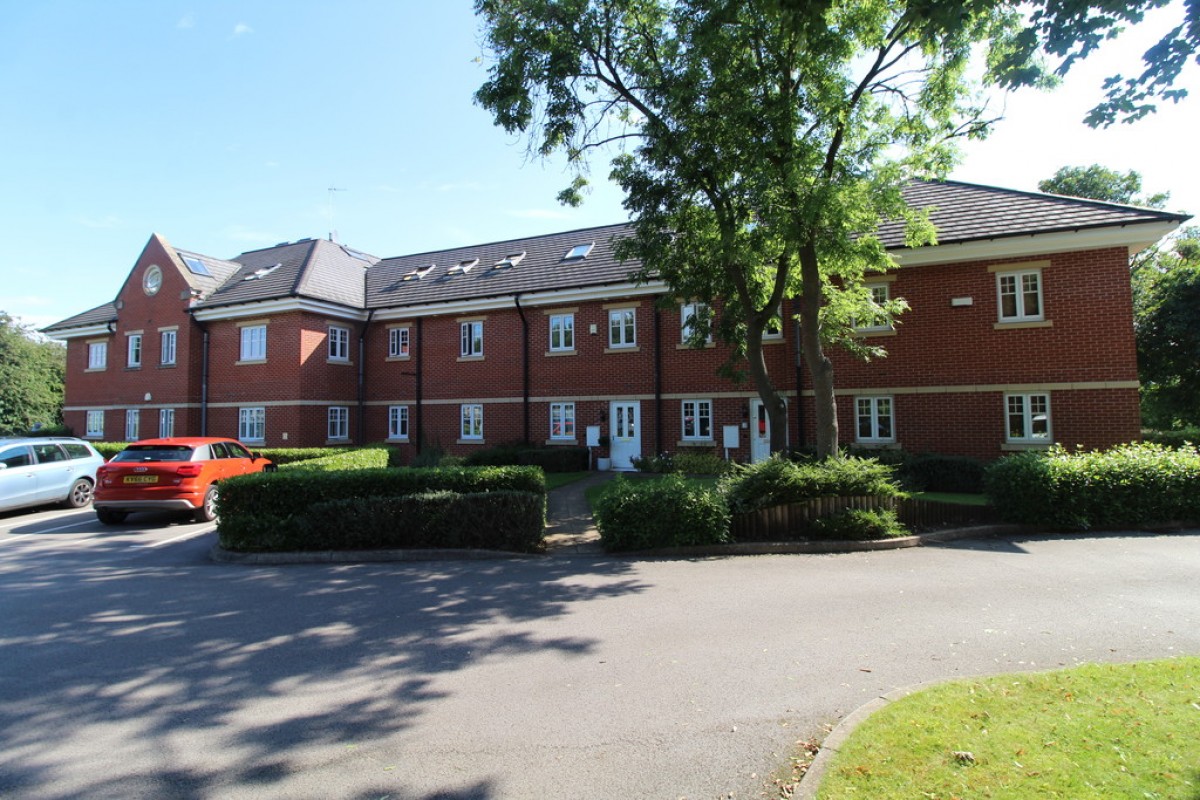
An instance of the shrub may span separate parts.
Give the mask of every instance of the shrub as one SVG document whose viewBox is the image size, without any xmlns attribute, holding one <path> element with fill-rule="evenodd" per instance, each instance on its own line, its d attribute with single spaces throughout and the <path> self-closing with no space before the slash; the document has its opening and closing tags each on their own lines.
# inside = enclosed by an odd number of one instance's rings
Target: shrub
<svg viewBox="0 0 1200 800">
<path fill-rule="evenodd" d="M 537 448 L 522 444 L 509 444 L 477 451 L 465 458 L 465 464 L 472 466 L 501 466 L 508 465 L 539 466 L 546 472 L 569 472 L 586 471 L 588 462 L 588 450 L 583 447 L 559 447 Z"/>
<path fill-rule="evenodd" d="M 91 442 L 96 450 L 107 460 L 121 452 L 128 446 L 129 442 Z"/>
<path fill-rule="evenodd" d="M 895 511 L 888 509 L 878 509 L 872 510 L 852 509 L 825 517 L 818 518 L 809 525 L 808 538 L 824 540 L 873 540 L 908 536 L 909 532 L 898 519 Z"/>
<path fill-rule="evenodd" d="M 731 463 L 714 453 L 706 452 L 679 452 L 673 458 L 673 471 L 685 474 L 708 475 L 723 475 L 731 469 Z"/>
<path fill-rule="evenodd" d="M 1175 430 L 1143 430 L 1143 437 L 1144 441 L 1165 446 L 1174 449 L 1178 449 L 1200 443 L 1200 428 L 1194 427 Z"/>
<path fill-rule="evenodd" d="M 927 491 L 973 493 L 982 493 L 986 464 L 982 461 L 968 457 L 931 454 L 921 454 L 905 458 L 898 471 L 901 482 L 908 488 L 915 491 Z"/>
<path fill-rule="evenodd" d="M 703 488 L 677 475 L 671 475 L 661 479 L 629 481 L 619 475 L 607 491 L 601 495 L 594 508 L 595 518 L 605 550 L 615 551 L 715 544 L 729 541 L 729 511 L 719 493 Z"/>
<path fill-rule="evenodd" d="M 304 470 L 332 471 L 383 468 L 388 467 L 391 460 L 391 448 L 383 447 L 342 449 L 322 457 L 291 461 L 284 464 L 282 469 L 295 471 Z"/>
<path fill-rule="evenodd" d="M 1009 521 L 1070 529 L 1200 520 L 1200 451 L 1193 447 L 1174 450 L 1155 444 L 1127 444 L 1106 451 L 1070 452 L 1058 446 L 1044 453 L 1021 453 L 1001 459 L 987 468 L 985 490 L 1003 518 Z"/>
<path fill-rule="evenodd" d="M 743 513 L 763 508 L 797 502 L 822 496 L 860 496 L 865 495 L 898 496 L 902 494 L 893 477 L 893 467 L 881 464 L 877 460 L 848 457 L 834 458 L 819 462 L 797 463 L 781 457 L 773 457 L 753 465 L 736 466 L 731 474 L 722 480 L 720 487 L 732 513 Z"/>
<path fill-rule="evenodd" d="M 655 474 L 668 473 L 674 471 L 674 465 L 672 456 L 668 453 L 661 454 L 642 457 L 633 457 L 631 460 L 632 465 L 640 472 Z"/>
<path fill-rule="evenodd" d="M 309 447 L 305 448 L 293 447 L 265 448 L 256 448 L 251 445 L 245 445 L 252 451 L 272 461 L 278 466 L 282 466 L 298 462 L 325 458 L 334 455 L 350 452 L 359 448 L 351 447 Z"/>
</svg>

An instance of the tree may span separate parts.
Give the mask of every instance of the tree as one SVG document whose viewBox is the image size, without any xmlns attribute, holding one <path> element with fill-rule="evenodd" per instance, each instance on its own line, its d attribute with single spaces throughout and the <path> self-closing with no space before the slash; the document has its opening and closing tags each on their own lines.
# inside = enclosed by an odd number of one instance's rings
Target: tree
<svg viewBox="0 0 1200 800">
<path fill-rule="evenodd" d="M 65 349 L 59 343 L 36 340 L 34 332 L 16 321 L 5 312 L 0 311 L 0 431 L 23 432 L 30 430 L 35 423 L 56 424 L 61 422 L 65 371 Z"/>
<path fill-rule="evenodd" d="M 1040 181 L 1038 187 L 1040 191 L 1075 197 L 1125 204 L 1137 205 L 1149 208 L 1162 209 L 1169 198 L 1169 193 L 1160 193 L 1142 197 L 1142 176 L 1132 169 L 1124 173 L 1096 164 L 1087 167 L 1061 167 L 1051 178 Z"/>
<path fill-rule="evenodd" d="M 900 311 L 903 303 L 874 308 L 861 279 L 893 264 L 873 232 L 883 217 L 908 219 L 910 245 L 936 241 L 929 221 L 905 208 L 900 189 L 911 176 L 940 175 L 952 164 L 956 137 L 983 134 L 989 123 L 965 76 L 973 46 L 986 43 L 990 79 L 1016 86 L 1042 82 L 1046 75 L 1033 60 L 1013 57 L 1022 29 L 1018 15 L 997 3 L 983 3 L 978 11 L 950 3 L 784 3 L 779 0 L 476 0 L 495 62 L 476 98 L 506 130 L 528 134 L 533 151 L 543 156 L 562 150 L 582 169 L 593 150 L 612 145 L 622 150 L 612 162 L 612 177 L 624 188 L 636 235 L 622 243 L 620 254 L 642 260 L 641 279 L 657 274 L 679 297 L 724 304 L 719 318 L 697 320 L 692 335 L 703 339 L 711 325 L 741 359 L 770 416 L 773 452 L 785 449 L 785 407 L 762 358 L 762 334 L 786 297 L 798 297 L 801 349 L 813 383 L 818 454 L 837 453 L 838 436 L 832 365 L 825 348 L 836 343 L 866 356 L 882 354 L 864 347 L 851 335 L 853 318 Z M 580 174 L 561 199 L 577 203 L 586 180 Z"/>
<path fill-rule="evenodd" d="M 1200 425 L 1200 227 L 1189 227 L 1180 232 L 1171 242 L 1156 249 L 1156 257 L 1138 270 L 1134 282 L 1135 329 L 1142 396 L 1143 420 L 1150 427 L 1167 428 Z"/>
</svg>

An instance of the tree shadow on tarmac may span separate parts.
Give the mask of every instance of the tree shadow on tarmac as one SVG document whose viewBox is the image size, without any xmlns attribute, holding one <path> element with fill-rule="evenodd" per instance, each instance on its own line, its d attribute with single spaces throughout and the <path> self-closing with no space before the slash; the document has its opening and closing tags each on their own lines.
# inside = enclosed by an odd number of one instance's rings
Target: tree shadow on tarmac
<svg viewBox="0 0 1200 800">
<path fill-rule="evenodd" d="M 553 652 L 576 658 L 592 651 L 597 641 L 575 636 L 540 637 L 520 624 L 566 614 L 577 604 L 638 593 L 648 587 L 629 576 L 631 566 L 615 560 L 578 558 L 519 561 L 413 563 L 267 568 L 206 564 L 159 566 L 43 556 L 16 567 L 7 561 L 0 578 L 0 796 L 210 798 L 259 785 L 269 794 L 298 772 L 336 770 L 339 761 L 364 757 L 390 736 L 413 726 L 429 706 L 447 697 L 437 679 L 483 660 Z M 489 781 L 458 788 L 450 780 L 426 800 L 492 797 Z M 419 797 L 387 781 L 377 792 L 339 796 Z M 392 746 L 381 756 L 402 763 L 411 757 Z"/>
<path fill-rule="evenodd" d="M 1127 530 L 1059 532 L 1050 531 L 1035 533 L 1026 533 L 974 539 L 965 539 L 940 542 L 931 541 L 923 543 L 921 547 L 957 550 L 966 550 L 1020 554 L 1029 554 L 1029 550 L 1022 546 L 1023 543 L 1043 541 L 1093 539 L 1124 539 L 1153 537 L 1162 535 L 1200 537 L 1200 530 L 1186 529 L 1187 530 L 1173 529 L 1142 531 L 1133 531 Z"/>
</svg>

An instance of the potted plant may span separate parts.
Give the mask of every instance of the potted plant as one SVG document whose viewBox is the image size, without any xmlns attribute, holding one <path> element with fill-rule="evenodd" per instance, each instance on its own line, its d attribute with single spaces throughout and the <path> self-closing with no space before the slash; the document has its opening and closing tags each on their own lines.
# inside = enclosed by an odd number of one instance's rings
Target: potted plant
<svg viewBox="0 0 1200 800">
<path fill-rule="evenodd" d="M 611 457 L 606 455 L 602 456 L 597 456 L 596 465 L 598 471 L 607 471 L 611 469 Z M 609 436 L 603 434 L 598 437 L 598 444 L 601 451 L 607 453 L 611 441 Z"/>
</svg>

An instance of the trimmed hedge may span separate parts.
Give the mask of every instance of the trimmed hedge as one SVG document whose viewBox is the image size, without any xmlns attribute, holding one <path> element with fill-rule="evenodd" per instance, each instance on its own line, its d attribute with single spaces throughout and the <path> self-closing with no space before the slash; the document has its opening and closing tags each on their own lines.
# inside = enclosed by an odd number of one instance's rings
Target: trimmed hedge
<svg viewBox="0 0 1200 800">
<path fill-rule="evenodd" d="M 392 448 L 382 447 L 346 449 L 339 448 L 336 452 L 328 453 L 320 457 L 289 461 L 282 467 L 286 470 L 312 470 L 325 471 L 356 470 L 388 467 L 392 460 Z"/>
<path fill-rule="evenodd" d="M 862 496 L 866 495 L 899 496 L 903 494 L 893 477 L 894 468 L 872 459 L 849 457 L 830 458 L 824 461 L 799 463 L 780 457 L 774 456 L 759 463 L 747 466 L 737 466 L 732 474 L 722 479 L 720 489 L 732 513 L 742 513 L 773 506 L 798 502 L 822 496 Z"/>
<path fill-rule="evenodd" d="M 473 452 L 465 458 L 465 464 L 471 466 L 539 466 L 546 472 L 556 473 L 586 471 L 588 467 L 588 452 L 586 447 L 558 447 L 536 448 L 520 444 L 502 445 Z"/>
<path fill-rule="evenodd" d="M 895 511 L 888 509 L 867 510 L 863 509 L 852 509 L 813 520 L 808 527 L 806 539 L 842 541 L 849 540 L 858 541 L 875 540 L 907 536 L 911 533 L 899 520 Z"/>
<path fill-rule="evenodd" d="M 1173 450 L 1159 444 L 1125 444 L 1110 450 L 1072 453 L 1058 446 L 1044 453 L 1021 453 L 998 460 L 987 469 L 985 489 L 1001 516 L 1008 521 L 1080 531 L 1099 526 L 1139 525 L 1179 521 L 1200 521 L 1200 452 L 1194 447 Z"/>
<path fill-rule="evenodd" d="M 267 550 L 329 550 L 424 548 L 457 548 L 490 549 L 529 553 L 542 551 L 545 525 L 545 495 L 524 491 L 500 491 L 462 494 L 447 490 L 408 495 L 357 497 L 323 501 L 310 506 L 303 517 L 275 526 L 239 525 L 228 531 L 222 518 L 221 543 L 229 549 L 244 551 Z"/>
<path fill-rule="evenodd" d="M 729 541 L 729 510 L 720 494 L 687 481 L 679 475 L 670 475 L 664 478 L 652 480 L 627 480 L 619 475 L 595 503 L 594 514 L 603 545 L 607 551 L 616 551 L 715 544 Z"/>
<path fill-rule="evenodd" d="M 934 454 L 920 454 L 907 457 L 899 466 L 898 476 L 902 484 L 907 488 L 914 491 L 952 492 L 977 494 L 983 492 L 984 476 L 987 464 L 981 460 L 960 456 L 949 456 Z"/>
</svg>

